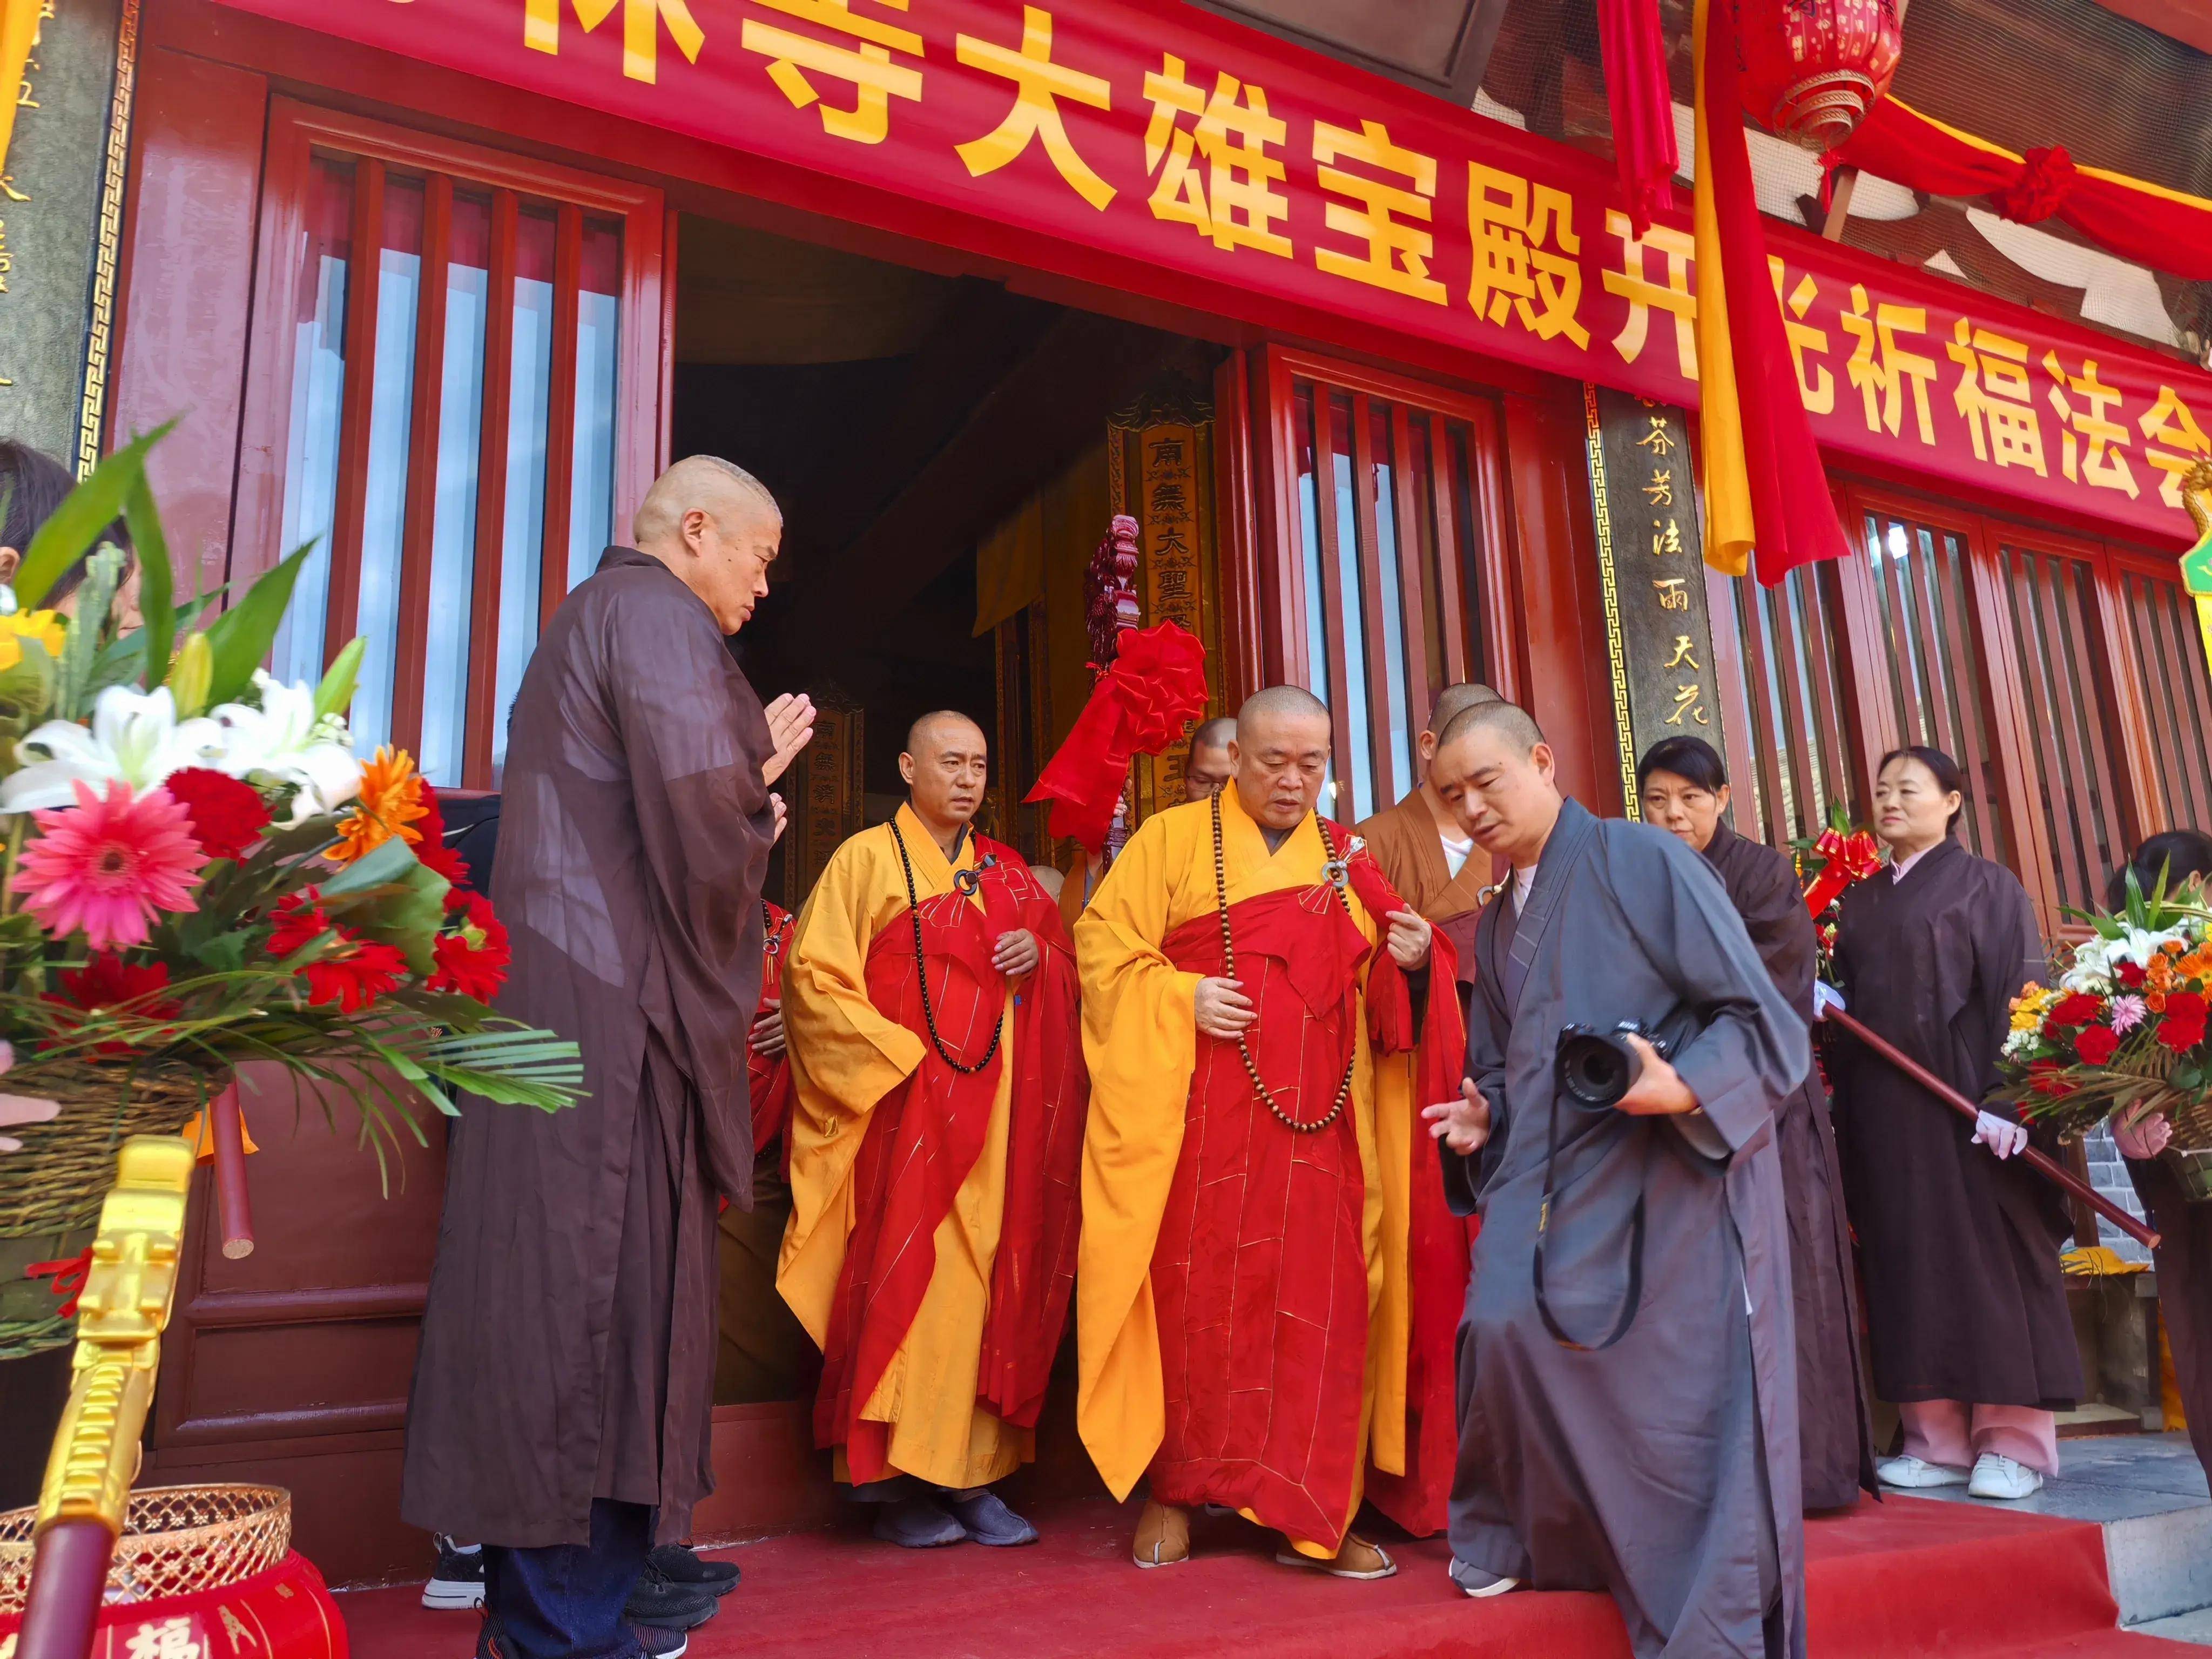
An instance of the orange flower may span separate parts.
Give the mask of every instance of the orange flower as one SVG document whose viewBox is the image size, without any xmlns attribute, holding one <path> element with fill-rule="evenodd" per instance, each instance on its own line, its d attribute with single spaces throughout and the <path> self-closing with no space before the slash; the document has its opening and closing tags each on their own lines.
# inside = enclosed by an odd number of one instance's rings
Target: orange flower
<svg viewBox="0 0 2212 1659">
<path fill-rule="evenodd" d="M 408 752 L 380 746 L 373 760 L 363 766 L 361 788 L 354 810 L 337 827 L 338 842 L 325 854 L 333 864 L 349 865 L 396 836 L 410 845 L 420 842 L 421 831 L 413 826 L 428 812 L 422 798 L 423 784 Z"/>
<path fill-rule="evenodd" d="M 2161 953 L 2154 955 L 2146 971 L 2146 984 L 2150 989 L 2160 991 L 2170 988 L 2174 976 L 2174 969 L 2172 959 Z"/>
<path fill-rule="evenodd" d="M 2183 955 L 2185 948 L 2182 941 L 2176 939 L 2168 939 L 2161 942 L 2160 949 L 2168 955 L 2178 957 Z"/>
<path fill-rule="evenodd" d="M 2144 999 L 2147 1009 L 2153 1013 L 2163 1013 L 2166 1008 L 2167 997 L 2165 990 L 2149 990 L 2145 993 Z"/>
</svg>

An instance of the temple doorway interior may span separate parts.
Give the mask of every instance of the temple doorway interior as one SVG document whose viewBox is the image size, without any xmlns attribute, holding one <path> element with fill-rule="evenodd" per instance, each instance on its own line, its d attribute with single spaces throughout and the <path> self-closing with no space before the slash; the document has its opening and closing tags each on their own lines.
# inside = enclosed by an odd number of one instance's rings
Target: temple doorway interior
<svg viewBox="0 0 2212 1659">
<path fill-rule="evenodd" d="M 903 793 L 896 763 L 912 720 L 940 707 L 970 714 L 992 738 L 992 786 L 979 826 L 1042 864 L 1054 860 L 1040 810 L 1019 804 L 1087 696 L 1086 568 L 1115 513 L 1148 500 L 1175 546 L 1146 545 L 1146 607 L 1218 636 L 1209 397 L 1221 348 L 1018 295 L 988 277 L 926 271 L 690 215 L 679 222 L 671 458 L 706 452 L 731 459 L 761 478 L 784 509 L 785 538 L 768 599 L 733 646 L 763 696 L 805 690 L 823 710 L 814 743 L 782 785 L 793 820 L 771 867 L 768 895 L 796 913 L 839 842 L 892 814 Z M 757 1173 L 755 1212 L 725 1214 L 719 1405 L 811 1401 L 817 1355 L 774 1289 L 774 1264 L 790 1200 L 774 1146 Z"/>
</svg>

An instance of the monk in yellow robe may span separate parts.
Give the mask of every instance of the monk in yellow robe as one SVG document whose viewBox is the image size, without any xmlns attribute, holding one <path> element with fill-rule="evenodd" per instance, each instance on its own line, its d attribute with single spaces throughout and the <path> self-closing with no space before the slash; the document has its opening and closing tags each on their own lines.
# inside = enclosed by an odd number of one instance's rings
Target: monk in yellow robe
<svg viewBox="0 0 2212 1659">
<path fill-rule="evenodd" d="M 891 823 L 863 830 L 834 854 L 798 921 L 781 989 L 796 1097 L 788 1128 L 793 1212 L 781 1255 L 778 1288 L 824 1355 L 813 1424 L 817 1444 L 835 1449 L 837 1478 L 878 1508 L 877 1536 L 905 1546 L 1031 1543 L 1037 1534 L 988 1488 L 1033 1455 L 1034 1428 L 1073 1291 L 1085 1094 L 1073 950 L 1054 903 L 1018 852 L 973 832 L 988 763 L 983 732 L 967 717 L 945 712 L 917 721 L 900 763 L 911 793 Z"/>
<path fill-rule="evenodd" d="M 1328 769 L 1331 724 L 1326 708 L 1304 690 L 1283 686 L 1259 693 L 1239 711 L 1231 787 L 1148 819 L 1126 845 L 1075 927 L 1092 1097 L 1083 1164 L 1083 1226 L 1079 1271 L 1079 1427 L 1085 1444 L 1117 1498 L 1150 1475 L 1133 1553 L 1139 1566 L 1163 1566 L 1188 1557 L 1188 1508 L 1219 1504 L 1285 1535 L 1279 1560 L 1360 1579 L 1394 1573 L 1389 1553 L 1349 1532 L 1362 1495 L 1371 1395 L 1370 1327 L 1384 1297 L 1373 1054 L 1422 1046 L 1455 1073 L 1462 1030 L 1450 946 L 1391 891 L 1373 861 L 1313 810 Z"/>
<path fill-rule="evenodd" d="M 1376 1400 L 1370 1439 L 1368 1497 L 1392 1521 L 1419 1537 L 1443 1531 L 1457 1451 L 1455 1329 L 1469 1273 L 1470 1224 L 1452 1215 L 1445 1201 L 1438 1154 L 1419 1120 L 1422 1108 L 1435 1102 L 1418 1090 L 1413 1054 L 1377 1056 L 1375 1102 L 1378 1151 L 1382 1161 L 1383 1298 L 1374 1334 Z M 1470 939 L 1491 869 L 1430 777 L 1440 734 L 1462 709 L 1500 699 L 1488 685 L 1458 683 L 1443 690 L 1414 746 L 1421 781 L 1403 799 L 1356 827 L 1394 890 L 1455 943 Z M 1472 975 L 1472 953 L 1460 951 L 1462 972 Z"/>
</svg>

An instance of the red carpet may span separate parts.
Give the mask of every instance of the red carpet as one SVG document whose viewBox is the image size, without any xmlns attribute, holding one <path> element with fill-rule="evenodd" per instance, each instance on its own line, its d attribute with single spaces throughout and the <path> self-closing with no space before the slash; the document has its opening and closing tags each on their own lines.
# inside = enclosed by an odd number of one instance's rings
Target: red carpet
<svg viewBox="0 0 2212 1659">
<path fill-rule="evenodd" d="M 1473 1603 L 1449 1585 L 1442 1540 L 1399 1546 L 1400 1575 L 1381 1583 L 1343 1583 L 1273 1565 L 1255 1529 L 1235 1519 L 1199 1521 L 1194 1560 L 1181 1568 L 1139 1573 L 1125 1553 L 1133 1516 L 1097 1501 L 1039 1511 L 1043 1543 L 1009 1553 L 965 1546 L 929 1553 L 896 1551 L 852 1532 L 816 1532 L 766 1540 L 727 1553 L 744 1565 L 744 1582 L 690 1644 L 693 1659 L 1628 1659 L 1629 1649 L 1609 1600 L 1595 1595 L 1522 1593 Z M 2198 1649 L 2117 1632 L 2098 1526 L 1958 1504 L 1898 1498 L 1808 1525 L 1810 1647 L 1816 1659 L 1880 1659 L 1886 1655 L 2007 1656 L 2010 1659 L 2189 1659 Z M 462 1659 L 475 1641 L 473 1615 L 423 1612 L 413 1588 L 343 1595 L 356 1659 Z"/>
</svg>

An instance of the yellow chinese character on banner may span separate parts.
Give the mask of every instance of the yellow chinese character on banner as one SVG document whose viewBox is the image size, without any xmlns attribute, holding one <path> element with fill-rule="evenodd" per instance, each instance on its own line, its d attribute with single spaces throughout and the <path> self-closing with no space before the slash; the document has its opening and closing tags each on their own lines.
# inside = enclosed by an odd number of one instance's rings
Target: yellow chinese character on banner
<svg viewBox="0 0 2212 1659">
<path fill-rule="evenodd" d="M 1147 74 L 1144 91 L 1153 106 L 1145 137 L 1146 175 L 1158 174 L 1149 203 L 1156 218 L 1189 224 L 1225 252 L 1244 245 L 1287 258 L 1293 252 L 1289 238 L 1273 228 L 1273 222 L 1288 218 L 1289 198 L 1276 188 L 1285 178 L 1285 164 L 1266 150 L 1285 141 L 1287 124 L 1269 114 L 1265 89 L 1221 71 L 1209 99 L 1186 80 L 1183 59 L 1164 52 L 1162 70 Z M 1179 125 L 1177 117 L 1187 114 L 1199 118 L 1189 130 Z M 1194 158 L 1206 162 L 1203 178 Z"/>
<path fill-rule="evenodd" d="M 1975 326 L 1964 317 L 1955 319 L 1953 342 L 1946 346 L 1947 354 L 1962 368 L 1954 395 L 1954 404 L 1966 421 L 1977 459 L 1992 460 L 1998 467 L 2025 466 L 2040 477 L 2046 476 L 2039 415 L 2031 401 L 2025 343 Z"/>
<path fill-rule="evenodd" d="M 1701 671 L 1701 665 L 1696 660 L 1693 654 L 1693 641 L 1691 635 L 1676 635 L 1673 653 L 1662 666 L 1666 670 L 1685 665 L 1690 666 L 1694 671 Z"/>
<path fill-rule="evenodd" d="M 1653 586 L 1661 609 L 1668 611 L 1686 611 L 1689 609 L 1689 597 L 1686 588 L 1686 579 L 1680 578 L 1653 579 Z"/>
<path fill-rule="evenodd" d="M 1428 262 L 1435 249 L 1432 233 L 1394 216 L 1425 222 L 1431 219 L 1437 172 L 1435 159 L 1394 145 L 1382 123 L 1364 119 L 1358 133 L 1317 120 L 1314 126 L 1313 153 L 1320 188 L 1332 195 L 1348 198 L 1361 205 L 1327 203 L 1324 219 L 1328 230 L 1362 240 L 1367 246 L 1360 258 L 1334 249 L 1316 247 L 1315 258 L 1318 269 L 1432 303 L 1447 303 L 1445 287 L 1429 275 Z M 1394 173 L 1412 182 L 1411 191 L 1330 165 L 1341 160 L 1376 173 Z"/>
<path fill-rule="evenodd" d="M 2108 406 L 2118 404 L 2121 393 L 2098 380 L 2096 361 L 2085 359 L 2079 377 L 2068 377 L 2055 351 L 2046 349 L 2042 364 L 2055 384 L 2045 396 L 2062 422 L 2062 471 L 2069 482 L 2086 481 L 2091 487 L 2124 490 L 2132 500 L 2140 493 L 2127 459 L 2119 450 L 2130 441 L 2126 428 L 2108 414 Z M 2087 404 L 2077 410 L 2068 393 Z"/>
<path fill-rule="evenodd" d="M 1655 470 L 1649 482 L 1642 486 L 1650 504 L 1656 506 L 1673 507 L 1674 503 L 1671 479 L 1671 468 Z"/>
<path fill-rule="evenodd" d="M 851 84 L 855 94 L 854 107 L 841 111 L 823 103 L 819 113 L 825 133 L 861 143 L 881 143 L 888 133 L 888 98 L 894 96 L 918 101 L 921 95 L 921 72 L 892 59 L 894 52 L 921 57 L 924 46 L 920 34 L 850 9 L 856 0 L 757 0 L 757 3 L 821 28 L 861 41 L 856 47 L 834 44 L 753 19 L 745 21 L 741 35 L 742 48 L 769 58 L 769 77 L 797 109 L 806 109 L 822 98 L 808 71 Z M 905 12 L 910 0 L 859 0 Z"/>
<path fill-rule="evenodd" d="M 1053 17 L 1041 8 L 1024 5 L 1023 38 L 1018 52 L 960 33 L 956 39 L 957 59 L 961 64 L 1012 81 L 1017 89 L 1015 103 L 996 131 L 955 149 L 972 176 L 980 177 L 1008 165 L 1036 138 L 1063 179 L 1095 209 L 1103 210 L 1117 193 L 1080 157 L 1067 136 L 1057 100 L 1063 98 L 1100 111 L 1111 107 L 1109 82 L 1051 62 Z"/>
<path fill-rule="evenodd" d="M 1678 683 L 1674 694 L 1674 708 L 1663 723 L 1672 726 L 1680 726 L 1686 714 L 1699 726 L 1710 726 L 1710 720 L 1702 700 L 1702 685 L 1695 681 L 1685 684 Z"/>
<path fill-rule="evenodd" d="M 1683 378 L 1694 382 L 1698 377 L 1694 323 L 1697 305 L 1689 289 L 1689 274 L 1694 257 L 1694 243 L 1690 234 L 1654 224 L 1645 236 L 1638 240 L 1626 215 L 1613 209 L 1607 211 L 1607 232 L 1619 238 L 1622 250 L 1622 269 L 1601 273 L 1605 289 L 1629 300 L 1628 316 L 1613 343 L 1623 362 L 1635 363 L 1647 343 L 1650 308 L 1656 307 L 1672 314 L 1678 367 Z M 1653 283 L 1645 273 L 1645 250 L 1655 250 L 1665 256 L 1665 284 Z"/>
<path fill-rule="evenodd" d="M 1472 310 L 1495 325 L 1504 325 L 1509 314 L 1516 316 L 1523 328 L 1546 340 L 1565 336 L 1579 349 L 1588 349 L 1589 331 L 1577 319 L 1582 289 L 1579 237 L 1573 227 L 1571 198 L 1556 188 L 1478 163 L 1468 164 L 1468 209 L 1474 256 L 1468 296 Z"/>
<path fill-rule="evenodd" d="M 2161 385 L 2152 409 L 2136 422 L 2145 444 L 2145 460 L 2161 473 L 2160 498 L 2167 507 L 2183 508 L 2182 478 L 2201 458 L 2212 453 L 2212 441 L 2172 386 Z"/>
<path fill-rule="evenodd" d="M 1834 406 L 1834 382 L 1830 370 L 1816 361 L 1809 378 L 1807 367 L 1808 351 L 1824 358 L 1830 344 L 1827 331 L 1803 322 L 1819 291 L 1813 277 L 1807 273 L 1785 298 L 1784 292 L 1786 276 L 1783 260 L 1770 254 L 1768 263 L 1776 297 L 1783 305 L 1784 330 L 1795 368 L 1802 405 L 1810 414 L 1831 414 Z"/>
<path fill-rule="evenodd" d="M 696 63 L 705 38 L 684 0 L 571 0 L 574 15 L 586 33 L 598 27 L 611 15 L 618 3 L 623 6 L 623 73 L 626 77 L 648 83 L 656 82 L 659 27 L 665 22 L 671 38 L 689 62 Z M 527 49 L 558 55 L 561 0 L 525 0 L 524 41 Z"/>
<path fill-rule="evenodd" d="M 1652 535 L 1652 553 L 1654 557 L 1662 558 L 1682 553 L 1684 549 L 1677 520 L 1670 516 L 1662 528 L 1655 521 Z"/>
<path fill-rule="evenodd" d="M 1869 432 L 1885 428 L 1893 436 L 1899 435 L 1906 392 L 1909 387 L 1919 442 L 1932 447 L 1936 441 L 1927 388 L 1937 368 L 1933 357 L 1910 350 L 1899 341 L 1901 334 L 1926 334 L 1926 308 L 1881 303 L 1869 312 L 1869 298 L 1863 284 L 1851 285 L 1852 309 L 1839 315 L 1840 326 L 1856 340 L 1847 367 L 1848 380 L 1861 392 L 1866 427 Z"/>
</svg>

